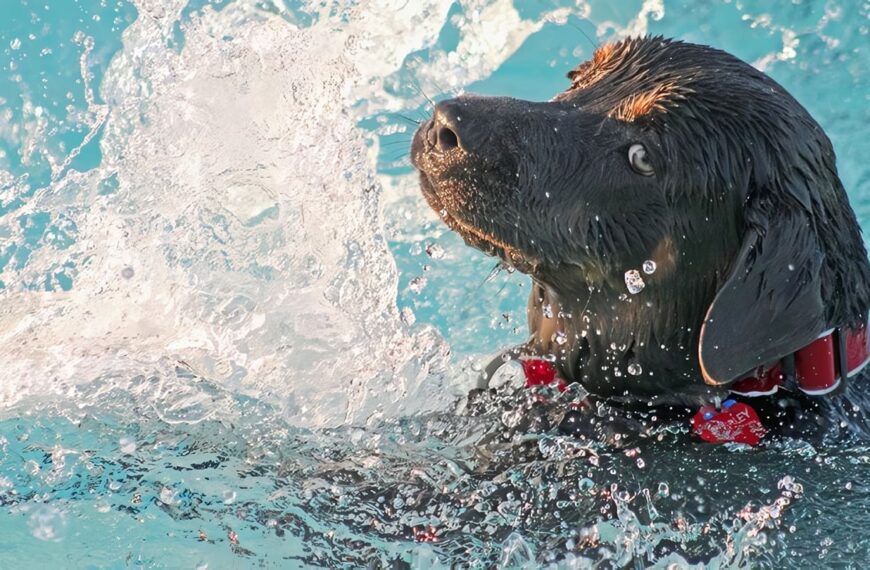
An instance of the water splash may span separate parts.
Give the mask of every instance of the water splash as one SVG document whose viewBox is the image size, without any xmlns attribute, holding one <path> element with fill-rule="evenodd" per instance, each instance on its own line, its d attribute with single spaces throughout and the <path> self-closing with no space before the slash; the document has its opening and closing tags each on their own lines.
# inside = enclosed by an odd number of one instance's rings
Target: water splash
<svg viewBox="0 0 870 570">
<path fill-rule="evenodd" d="M 6 302 L 0 310 L 0 359 L 13 379 L 0 387 L 0 398 L 7 405 L 52 393 L 63 395 L 121 371 L 140 370 L 146 376 L 171 363 L 237 391 L 282 402 L 286 414 L 301 425 L 324 425 L 445 407 L 455 395 L 442 373 L 447 347 L 430 328 L 411 333 L 395 302 L 397 275 L 383 232 L 380 182 L 371 166 L 378 147 L 369 148 L 353 120 L 408 104 L 385 87 L 412 53 L 436 41 L 451 2 L 404 3 L 396 10 L 370 10 L 349 1 L 326 9 L 314 4 L 292 9 L 275 5 L 276 14 L 243 1 L 217 11 L 208 6 L 185 17 L 186 3 L 141 1 L 135 4 L 140 15 L 124 33 L 124 45 L 105 73 L 98 103 L 87 80 L 94 39 L 77 34 L 88 109 L 85 139 L 53 168 L 52 182 L 6 218 L 30 219 L 47 214 L 72 229 L 62 248 L 37 248 L 26 262 L 4 272 Z M 523 20 L 509 1 L 500 0 L 469 5 L 471 17 L 458 22 L 461 58 L 447 61 L 436 51 L 427 70 L 466 83 L 489 73 L 545 20 Z M 99 132 L 100 166 L 80 173 L 68 166 Z M 67 292 L 39 293 L 31 287 L 62 268 L 71 283 Z M 502 42 L 492 42 L 486 30 L 511 30 Z M 130 390 L 137 375 L 121 372 L 121 385 Z M 306 15 L 314 19 L 308 27 L 287 23 Z M 180 25 L 184 41 L 174 39 Z"/>
<path fill-rule="evenodd" d="M 115 57 L 103 83 L 103 98 L 112 102 L 112 113 L 88 100 L 96 118 L 91 133 L 102 127 L 102 165 L 85 173 L 72 171 L 61 178 L 76 150 L 56 170 L 56 184 L 38 193 L 16 216 L 46 211 L 63 213 L 77 229 L 76 240 L 61 253 L 44 249 L 7 282 L 9 292 L 0 318 L 5 368 L 22 382 L 4 382 L 2 398 L 8 404 L 91 381 L 109 372 L 169 359 L 193 372 L 241 390 L 279 398 L 295 421 L 308 425 L 364 420 L 389 407 L 382 394 L 395 394 L 396 410 L 444 404 L 451 392 L 426 371 L 445 349 L 432 333 L 406 334 L 394 302 L 396 271 L 382 236 L 378 185 L 370 168 L 363 138 L 344 110 L 364 96 L 368 78 L 393 71 L 408 47 L 394 41 L 374 66 L 364 46 L 379 29 L 366 11 L 354 25 L 330 33 L 331 21 L 300 30 L 243 4 L 194 15 L 185 27 L 185 49 L 178 53 L 162 40 L 183 6 L 145 2 L 137 6 L 143 14 L 125 33 L 125 49 Z M 73 290 L 51 295 L 15 289 L 60 263 L 75 266 Z M 404 26 L 392 25 L 397 37 L 421 37 L 408 14 Z M 366 387 L 373 382 L 386 389 L 372 399 Z M 106 179 L 113 180 L 114 191 L 102 195 L 99 189 Z M 51 382 L 32 382 L 34 371 Z M 84 38 L 83 63 L 92 45 Z"/>
</svg>

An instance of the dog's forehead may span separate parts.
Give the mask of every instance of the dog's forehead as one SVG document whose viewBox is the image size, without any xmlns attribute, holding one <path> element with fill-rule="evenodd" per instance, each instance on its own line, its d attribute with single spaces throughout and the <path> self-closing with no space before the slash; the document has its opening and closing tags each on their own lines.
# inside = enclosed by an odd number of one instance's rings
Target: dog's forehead
<svg viewBox="0 0 870 570">
<path fill-rule="evenodd" d="M 692 101 L 713 98 L 728 106 L 730 84 L 727 78 L 745 77 L 744 88 L 765 83 L 765 78 L 743 62 L 727 53 L 712 48 L 654 37 L 643 37 L 605 44 L 597 48 L 592 57 L 567 74 L 572 84 L 566 91 L 556 96 L 555 101 L 571 102 L 577 106 L 624 121 L 631 122 L 680 106 L 691 105 Z"/>
</svg>

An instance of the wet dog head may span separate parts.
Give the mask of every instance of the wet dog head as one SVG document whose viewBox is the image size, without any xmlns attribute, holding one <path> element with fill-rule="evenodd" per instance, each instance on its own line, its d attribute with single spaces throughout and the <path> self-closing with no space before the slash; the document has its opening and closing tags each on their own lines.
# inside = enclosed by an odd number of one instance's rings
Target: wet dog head
<svg viewBox="0 0 870 570">
<path fill-rule="evenodd" d="M 472 245 L 531 275 L 538 286 L 530 303 L 535 349 L 560 354 L 566 374 L 605 394 L 654 394 L 723 384 L 807 344 L 828 327 L 860 321 L 868 307 L 868 263 L 858 227 L 838 177 L 831 143 L 805 109 L 769 77 L 723 51 L 659 38 L 641 38 L 606 45 L 569 74 L 571 87 L 547 103 L 468 95 L 439 103 L 431 120 L 420 126 L 412 146 L 412 161 L 420 173 L 423 195 L 446 223 Z M 645 372 L 642 377 L 619 381 L 618 367 L 634 363 Z M 561 308 L 559 317 L 548 317 L 547 304 Z"/>
</svg>

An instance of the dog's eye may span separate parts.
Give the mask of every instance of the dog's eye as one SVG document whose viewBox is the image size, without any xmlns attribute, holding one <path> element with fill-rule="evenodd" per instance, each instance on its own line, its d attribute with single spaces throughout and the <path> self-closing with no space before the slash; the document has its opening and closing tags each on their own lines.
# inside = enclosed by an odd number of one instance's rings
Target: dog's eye
<svg viewBox="0 0 870 570">
<path fill-rule="evenodd" d="M 630 165 L 636 173 L 646 176 L 651 176 L 655 173 L 652 165 L 649 161 L 645 147 L 641 144 L 632 144 L 628 150 L 628 157 Z"/>
</svg>

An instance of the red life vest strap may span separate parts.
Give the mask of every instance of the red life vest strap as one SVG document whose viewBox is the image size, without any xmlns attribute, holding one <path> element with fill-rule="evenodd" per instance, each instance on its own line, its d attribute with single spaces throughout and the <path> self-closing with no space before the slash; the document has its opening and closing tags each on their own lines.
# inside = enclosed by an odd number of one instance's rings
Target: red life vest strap
<svg viewBox="0 0 870 570">
<path fill-rule="evenodd" d="M 859 373 L 870 361 L 870 336 L 865 322 L 855 329 L 838 328 L 827 331 L 809 345 L 768 366 L 761 367 L 752 375 L 737 381 L 730 386 L 731 392 L 737 395 L 752 397 L 770 395 L 774 393 L 781 387 L 788 387 L 792 384 L 807 395 L 818 396 L 830 393 L 844 385 L 847 379 Z"/>
</svg>

